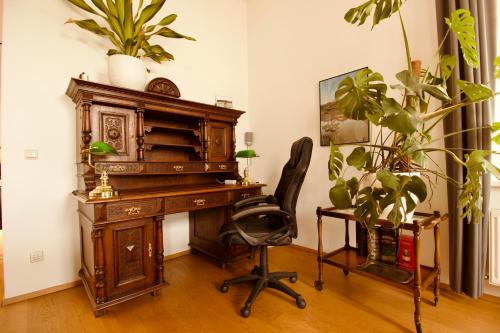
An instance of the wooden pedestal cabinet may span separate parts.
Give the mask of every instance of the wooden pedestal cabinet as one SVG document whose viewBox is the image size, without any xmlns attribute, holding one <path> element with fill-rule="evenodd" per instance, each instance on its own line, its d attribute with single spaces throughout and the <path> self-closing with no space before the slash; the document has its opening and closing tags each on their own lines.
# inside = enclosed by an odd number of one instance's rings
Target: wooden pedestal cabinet
<svg viewBox="0 0 500 333">
<path fill-rule="evenodd" d="M 261 193 L 261 185 L 224 185 L 224 179 L 241 179 L 235 157 L 235 127 L 242 111 L 217 107 L 150 92 L 143 92 L 85 81 L 72 78 L 66 93 L 76 105 L 77 117 L 77 165 L 78 187 L 74 194 L 79 203 L 82 266 L 80 275 L 96 315 L 101 315 L 106 308 L 148 293 L 157 293 L 165 284 L 163 272 L 163 239 L 162 222 L 166 215 L 181 212 L 190 212 L 190 247 L 214 258 L 223 264 L 246 251 L 245 247 L 228 250 L 217 242 L 218 231 L 223 224 L 229 222 L 233 202 Z M 105 170 L 108 174 L 110 185 L 120 193 L 109 199 L 90 199 L 87 194 L 100 182 L 101 173 Z M 117 150 L 117 155 L 93 156 L 93 168 L 87 164 L 87 150 L 92 141 L 106 142 Z"/>
</svg>

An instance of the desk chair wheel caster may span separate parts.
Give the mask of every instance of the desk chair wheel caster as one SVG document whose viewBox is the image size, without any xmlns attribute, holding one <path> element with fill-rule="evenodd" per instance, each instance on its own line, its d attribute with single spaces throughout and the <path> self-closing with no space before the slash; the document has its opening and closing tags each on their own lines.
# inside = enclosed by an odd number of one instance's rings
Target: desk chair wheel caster
<svg viewBox="0 0 500 333">
<path fill-rule="evenodd" d="M 323 282 L 318 280 L 317 279 L 314 283 L 315 289 L 319 291 L 321 291 L 323 288 Z"/>
<path fill-rule="evenodd" d="M 348 270 L 344 269 L 343 268 L 343 272 L 345 276 L 348 276 L 349 272 Z"/>
<path fill-rule="evenodd" d="M 306 307 L 306 303 L 305 299 L 301 296 L 300 295 L 296 298 L 296 302 L 297 306 L 301 309 L 304 309 Z"/>
<path fill-rule="evenodd" d="M 434 306 L 437 307 L 438 303 L 438 299 L 436 296 L 434 299 Z"/>
<path fill-rule="evenodd" d="M 247 318 L 250 316 L 251 311 L 250 307 L 244 306 L 240 311 L 240 312 L 242 316 L 242 317 Z"/>
<path fill-rule="evenodd" d="M 220 288 L 220 292 L 225 293 L 227 293 L 229 289 L 229 285 L 225 284 L 222 284 Z"/>
<path fill-rule="evenodd" d="M 296 283 L 297 281 L 297 277 L 295 276 L 293 276 L 289 278 L 289 282 L 292 283 Z"/>
<path fill-rule="evenodd" d="M 251 270 L 251 274 L 256 275 L 259 273 L 259 267 L 257 266 L 253 266 L 255 267 Z"/>
<path fill-rule="evenodd" d="M 417 324 L 416 325 L 416 332 L 418 333 L 422 333 L 422 328 L 420 323 L 419 323 Z"/>
</svg>

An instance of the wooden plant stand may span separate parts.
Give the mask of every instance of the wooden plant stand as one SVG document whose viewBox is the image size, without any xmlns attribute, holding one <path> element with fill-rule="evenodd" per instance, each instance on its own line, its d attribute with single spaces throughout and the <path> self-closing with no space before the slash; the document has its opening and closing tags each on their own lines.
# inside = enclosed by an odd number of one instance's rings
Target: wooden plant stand
<svg viewBox="0 0 500 333">
<path fill-rule="evenodd" d="M 318 241 L 318 267 L 319 273 L 318 280 L 315 281 L 315 288 L 320 291 L 323 289 L 323 263 L 329 264 L 342 269 L 346 276 L 351 272 L 373 279 L 377 280 L 407 291 L 413 293 L 415 306 L 414 319 L 417 333 L 422 333 L 421 322 L 421 313 L 420 309 L 422 292 L 433 282 L 434 300 L 434 306 L 438 304 L 440 275 L 440 250 L 439 246 L 440 230 L 440 223 L 448 219 L 448 214 L 441 216 L 438 211 L 432 214 L 416 212 L 412 222 L 402 223 L 400 227 L 413 232 L 414 245 L 415 267 L 413 280 L 405 284 L 386 279 L 382 277 L 368 273 L 360 269 L 359 266 L 365 263 L 368 258 L 357 255 L 356 248 L 349 245 L 349 221 L 356 221 L 354 214 L 354 209 L 350 209 L 340 210 L 333 207 L 329 208 L 324 208 L 318 207 L 316 211 L 317 215 Z M 322 226 L 322 216 L 327 216 L 345 220 L 345 245 L 341 248 L 329 253 L 323 253 Z M 420 240 L 422 231 L 431 229 L 434 231 L 434 242 L 435 246 L 434 257 L 434 267 L 428 267 L 420 264 Z M 383 226 L 393 227 L 392 223 L 383 219 L 378 219 L 377 224 Z"/>
</svg>

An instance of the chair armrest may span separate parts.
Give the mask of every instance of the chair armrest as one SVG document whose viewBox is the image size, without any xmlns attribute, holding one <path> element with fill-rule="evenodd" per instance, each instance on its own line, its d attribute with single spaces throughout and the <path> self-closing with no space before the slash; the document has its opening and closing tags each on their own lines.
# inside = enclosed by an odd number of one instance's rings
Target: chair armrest
<svg viewBox="0 0 500 333">
<path fill-rule="evenodd" d="M 276 235 L 288 230 L 289 228 L 289 224 L 293 221 L 294 217 L 286 211 L 280 209 L 279 205 L 264 205 L 262 206 L 258 206 L 245 209 L 238 212 L 231 216 L 231 219 L 234 223 L 235 229 L 239 234 L 249 245 L 253 246 L 262 245 L 263 242 L 267 242 L 271 245 L 275 245 L 268 240 L 272 239 Z M 279 216 L 283 218 L 283 220 L 288 221 L 285 225 L 262 237 L 254 237 L 247 234 L 238 224 L 238 220 L 255 215 L 270 215 Z"/>
<path fill-rule="evenodd" d="M 241 200 L 235 203 L 234 202 L 234 206 L 235 210 L 239 210 L 248 206 L 252 206 L 257 205 L 263 203 L 272 204 L 276 204 L 277 202 L 276 198 L 272 195 L 261 195 L 259 196 L 255 196 Z"/>
</svg>

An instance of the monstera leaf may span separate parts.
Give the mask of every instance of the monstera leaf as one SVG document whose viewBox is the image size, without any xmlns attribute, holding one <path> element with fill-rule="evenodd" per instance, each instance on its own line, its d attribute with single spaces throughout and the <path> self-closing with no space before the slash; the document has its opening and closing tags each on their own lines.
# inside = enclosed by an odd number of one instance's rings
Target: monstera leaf
<svg viewBox="0 0 500 333">
<path fill-rule="evenodd" d="M 409 135 L 416 132 L 421 122 L 415 109 L 409 106 L 404 109 L 400 105 L 398 107 L 391 106 L 391 110 L 387 109 L 383 109 L 389 114 L 383 118 L 380 123 L 381 125 L 401 134 Z"/>
<path fill-rule="evenodd" d="M 354 167 L 359 170 L 366 169 L 364 170 L 369 169 L 372 165 L 372 158 L 370 152 L 366 152 L 364 147 L 356 147 L 352 152 L 346 159 L 347 164 Z"/>
<path fill-rule="evenodd" d="M 380 170 L 377 174 L 377 178 L 382 184 L 386 194 L 380 201 L 380 210 L 382 211 L 391 205 L 392 207 L 387 219 L 397 227 L 407 212 L 414 210 L 418 202 L 415 201 L 415 196 L 420 203 L 425 200 L 427 196 L 427 189 L 425 184 L 418 176 L 396 175 L 389 171 L 385 170 Z"/>
<path fill-rule="evenodd" d="M 375 73 L 369 69 L 365 68 L 357 72 L 354 78 L 348 77 L 341 81 L 337 90 L 335 93 L 336 106 L 340 112 L 350 119 L 363 120 L 367 119 L 367 113 L 379 112 L 376 109 L 377 105 L 372 104 L 371 101 L 381 101 L 387 90 L 387 86 L 383 81 L 383 76 L 379 73 Z"/>
<path fill-rule="evenodd" d="M 337 179 L 339 176 L 343 168 L 344 157 L 337 146 L 332 142 L 330 144 L 330 156 L 328 164 L 329 175 L 329 179 L 332 181 Z"/>
<path fill-rule="evenodd" d="M 445 19 L 446 23 L 455 34 L 459 42 L 465 61 L 471 66 L 475 68 L 479 65 L 477 50 L 475 30 L 475 22 L 474 18 L 468 10 L 462 9 L 458 9 L 452 13 L 450 18 Z"/>
<path fill-rule="evenodd" d="M 374 227 L 376 223 L 379 216 L 379 202 L 383 197 L 385 193 L 383 189 L 369 186 L 360 190 L 357 197 L 356 204 L 356 208 L 354 212 L 355 217 L 360 221 L 367 221 L 369 226 L 370 227 Z"/>
<path fill-rule="evenodd" d="M 457 61 L 457 60 L 456 56 L 452 55 L 442 55 L 440 59 L 440 63 L 441 77 L 444 81 L 445 82 L 451 75 L 456 65 Z"/>
<path fill-rule="evenodd" d="M 466 156 L 466 160 L 465 164 L 467 171 L 466 179 L 463 190 L 459 197 L 459 203 L 465 210 L 465 216 L 469 222 L 479 223 L 482 216 L 482 209 L 481 178 L 484 172 L 487 171 L 500 180 L 500 169 L 486 159 L 491 153 L 491 151 L 478 150 L 472 152 L 470 155 Z"/>
<path fill-rule="evenodd" d="M 494 97 L 492 90 L 488 87 L 484 85 L 470 82 L 462 80 L 458 80 L 456 83 L 460 89 L 471 101 L 475 102 L 489 99 Z"/>
<path fill-rule="evenodd" d="M 397 11 L 403 2 L 403 0 L 370 0 L 357 7 L 352 8 L 345 14 L 344 18 L 348 23 L 354 24 L 363 25 L 368 17 L 371 15 L 373 8 L 375 8 L 373 19 L 372 28 L 376 25 L 381 21 L 388 18 Z"/>
<path fill-rule="evenodd" d="M 494 134 L 499 131 L 500 131 L 500 122 L 494 122 L 492 126 L 492 130 L 493 134 Z M 492 139 L 497 145 L 500 145 L 500 133 L 494 135 Z"/>
<path fill-rule="evenodd" d="M 404 70 L 396 74 L 396 78 L 404 85 L 394 85 L 390 87 L 401 89 L 405 91 L 410 94 L 415 94 L 420 97 L 421 100 L 425 100 L 424 93 L 427 93 L 436 98 L 442 101 L 449 101 L 450 99 L 446 91 L 442 86 L 438 84 L 434 85 L 426 83 L 420 83 L 413 73 L 408 70 Z"/>
<path fill-rule="evenodd" d="M 115 148 L 101 141 L 96 141 L 92 143 L 91 142 L 89 149 L 90 154 L 96 155 L 117 154 L 117 152 Z"/>
</svg>

